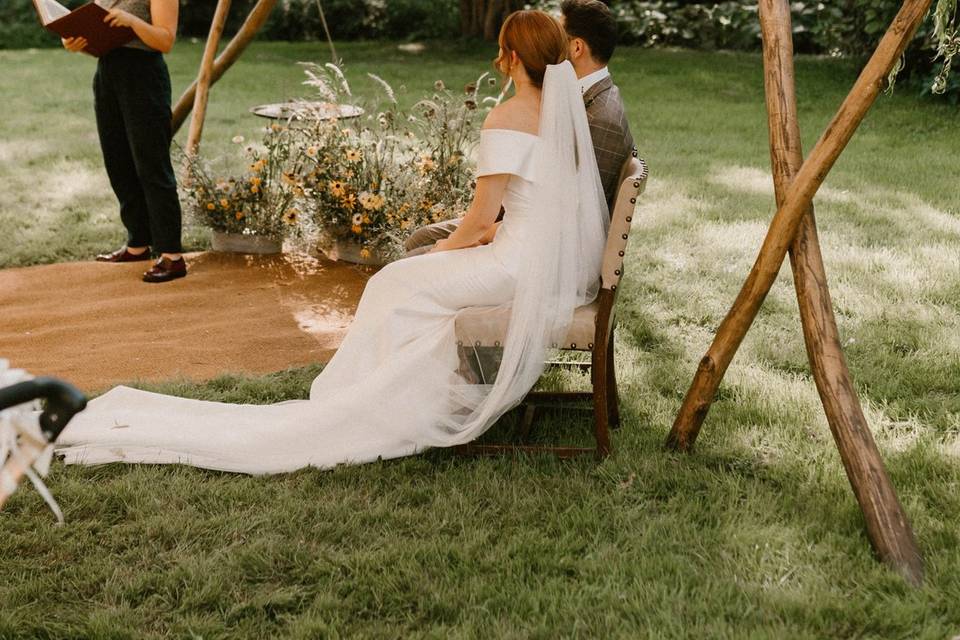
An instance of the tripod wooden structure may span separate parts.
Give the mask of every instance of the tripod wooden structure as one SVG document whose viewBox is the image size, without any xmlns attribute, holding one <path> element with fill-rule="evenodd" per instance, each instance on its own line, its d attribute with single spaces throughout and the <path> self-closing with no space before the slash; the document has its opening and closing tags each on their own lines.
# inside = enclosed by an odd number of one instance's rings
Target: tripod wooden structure
<svg viewBox="0 0 960 640">
<path fill-rule="evenodd" d="M 842 105 L 805 161 L 802 156 L 794 82 L 792 31 L 789 0 L 759 0 L 772 170 L 778 208 L 752 270 L 701 362 L 670 432 L 666 445 L 679 450 L 689 450 L 695 441 L 724 374 L 771 287 L 789 250 L 808 357 L 823 406 L 850 483 L 864 515 L 868 535 L 877 555 L 915 586 L 923 581 L 923 562 L 911 529 L 869 429 L 843 355 L 821 255 L 812 199 L 887 81 L 889 75 L 930 7 L 931 0 L 906 0 Z"/>
<path fill-rule="evenodd" d="M 805 162 L 802 156 L 794 85 L 793 48 L 789 0 L 759 0 L 772 170 L 778 208 L 750 274 L 702 360 L 669 435 L 667 446 L 684 451 L 692 447 L 723 377 L 789 252 L 809 361 L 824 409 L 850 482 L 863 513 L 869 538 L 878 556 L 914 585 L 923 582 L 923 562 L 912 532 L 865 419 L 842 352 L 819 245 L 812 201 L 821 184 L 881 91 L 892 68 L 903 53 L 931 5 L 932 0 L 906 0 L 842 105 Z M 278 0 L 258 0 L 233 40 L 216 56 L 231 0 L 218 0 L 197 80 L 182 94 L 173 111 L 173 125 L 176 132 L 193 110 L 187 146 L 188 155 L 196 152 L 202 132 L 210 86 L 236 61 L 270 15 Z"/>
</svg>

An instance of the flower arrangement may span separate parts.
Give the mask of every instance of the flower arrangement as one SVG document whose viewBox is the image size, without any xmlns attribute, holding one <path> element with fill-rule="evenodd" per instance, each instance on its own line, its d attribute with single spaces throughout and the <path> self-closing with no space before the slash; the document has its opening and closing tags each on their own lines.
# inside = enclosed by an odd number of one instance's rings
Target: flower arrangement
<svg viewBox="0 0 960 640">
<path fill-rule="evenodd" d="M 303 189 L 293 177 L 299 174 L 304 161 L 295 132 L 280 123 L 266 128 L 262 145 L 247 145 L 243 151 L 248 164 L 247 171 L 240 175 L 216 176 L 201 158 L 186 156 L 186 179 L 182 181 L 184 201 L 194 220 L 219 232 L 263 236 L 279 240 L 301 234 L 301 229 Z M 232 141 L 240 146 L 245 140 L 238 135 Z"/>
<path fill-rule="evenodd" d="M 468 206 L 474 186 L 469 154 L 478 137 L 480 92 L 487 74 L 465 87 L 465 97 L 459 98 L 438 80 L 432 97 L 417 102 L 409 111 L 400 108 L 393 88 L 378 76 L 368 74 L 381 90 L 381 101 L 368 110 L 365 122 L 345 125 L 336 119 L 315 122 L 309 127 L 311 144 L 307 149 L 307 156 L 314 165 L 306 176 L 306 184 L 314 199 L 309 215 L 319 232 L 321 246 L 344 242 L 358 244 L 361 259 L 377 254 L 387 259 L 402 254 L 403 239 L 417 227 L 461 215 Z M 308 84 L 325 100 L 341 100 L 350 95 L 349 85 L 338 67 L 329 65 L 307 65 Z"/>
<path fill-rule="evenodd" d="M 495 98 L 480 95 L 498 84 L 486 74 L 465 87 L 463 96 L 457 95 L 438 80 L 430 97 L 402 110 L 392 87 L 378 76 L 367 74 L 379 89 L 380 99 L 364 105 L 365 116 L 359 119 L 336 117 L 337 105 L 355 101 L 348 82 L 339 66 L 305 63 L 306 85 L 314 88 L 321 102 L 299 102 L 286 123 L 268 126 L 261 145 L 246 146 L 247 173 L 218 178 L 200 158 L 187 158 L 183 198 L 194 219 L 216 231 L 283 238 L 309 233 L 321 248 L 350 245 L 362 260 L 385 262 L 402 255 L 404 239 L 417 227 L 461 215 L 466 210 L 475 187 L 470 154 L 479 137 L 480 111 Z M 233 142 L 244 144 L 239 135 Z"/>
</svg>

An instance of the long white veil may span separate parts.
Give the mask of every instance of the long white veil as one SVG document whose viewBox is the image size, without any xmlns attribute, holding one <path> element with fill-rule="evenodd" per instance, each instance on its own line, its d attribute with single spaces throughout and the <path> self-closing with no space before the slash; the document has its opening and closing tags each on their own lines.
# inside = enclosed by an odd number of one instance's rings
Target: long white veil
<svg viewBox="0 0 960 640">
<path fill-rule="evenodd" d="M 471 403 L 466 389 L 460 405 L 474 408 L 466 415 L 462 412 L 450 417 L 448 432 L 455 432 L 458 443 L 470 442 L 481 434 L 509 409 L 519 404 L 543 373 L 545 357 L 550 348 L 564 341 L 576 308 L 593 300 L 599 289 L 602 260 L 609 223 L 609 217 L 585 109 L 577 77 L 569 61 L 547 67 L 542 90 L 539 137 L 535 160 L 534 212 L 539 232 L 525 255 L 526 261 L 518 279 L 500 366 L 494 383 L 483 390 L 482 396 Z M 451 444 L 448 437 L 442 444 Z"/>
</svg>

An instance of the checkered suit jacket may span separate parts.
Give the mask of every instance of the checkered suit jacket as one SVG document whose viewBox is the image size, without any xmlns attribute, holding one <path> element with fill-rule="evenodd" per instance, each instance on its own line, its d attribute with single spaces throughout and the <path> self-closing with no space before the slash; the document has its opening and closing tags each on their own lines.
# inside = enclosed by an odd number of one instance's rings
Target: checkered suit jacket
<svg viewBox="0 0 960 640">
<path fill-rule="evenodd" d="M 609 76 L 590 87 L 583 95 L 593 144 L 604 192 L 610 206 L 618 188 L 617 182 L 621 169 L 634 150 L 634 141 L 629 128 L 622 99 L 618 88 Z"/>
</svg>

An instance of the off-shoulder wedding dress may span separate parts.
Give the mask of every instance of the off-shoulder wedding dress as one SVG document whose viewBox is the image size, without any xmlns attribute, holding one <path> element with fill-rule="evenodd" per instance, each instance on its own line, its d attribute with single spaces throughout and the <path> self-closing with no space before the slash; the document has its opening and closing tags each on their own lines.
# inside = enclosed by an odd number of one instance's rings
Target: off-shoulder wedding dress
<svg viewBox="0 0 960 640">
<path fill-rule="evenodd" d="M 473 440 L 524 397 L 542 372 L 545 352 L 565 334 L 575 308 L 596 296 L 608 217 L 582 99 L 572 67 L 567 63 L 549 67 L 544 81 L 539 136 L 508 129 L 486 129 L 481 134 L 477 175 L 510 174 L 503 202 L 505 217 L 491 245 L 432 253 L 390 263 L 368 281 L 349 332 L 334 356 L 311 385 L 310 398 L 267 405 L 241 405 L 177 398 L 120 386 L 97 398 L 64 431 L 56 448 L 69 464 L 130 463 L 175 463 L 250 474 L 280 473 L 308 466 L 324 467 L 411 455 L 429 447 L 451 446 Z M 504 304 L 512 310 L 500 369 L 493 384 L 473 384 L 460 375 L 455 319 L 460 308 Z"/>
</svg>

